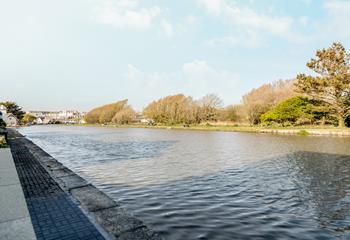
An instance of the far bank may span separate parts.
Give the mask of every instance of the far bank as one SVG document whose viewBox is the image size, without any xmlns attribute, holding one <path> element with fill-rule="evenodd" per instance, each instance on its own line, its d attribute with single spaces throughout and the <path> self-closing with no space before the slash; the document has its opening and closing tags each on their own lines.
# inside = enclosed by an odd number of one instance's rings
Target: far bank
<svg viewBox="0 0 350 240">
<path fill-rule="evenodd" d="M 350 128 L 340 128 L 329 126 L 307 126 L 281 127 L 273 127 L 251 126 L 225 125 L 213 125 L 209 124 L 205 125 L 155 125 L 129 124 L 122 125 L 108 124 L 77 124 L 69 126 L 88 126 L 108 128 L 144 128 L 157 129 L 180 130 L 207 131 L 230 132 L 241 132 L 254 133 L 277 134 L 285 135 L 318 136 L 350 136 Z"/>
</svg>

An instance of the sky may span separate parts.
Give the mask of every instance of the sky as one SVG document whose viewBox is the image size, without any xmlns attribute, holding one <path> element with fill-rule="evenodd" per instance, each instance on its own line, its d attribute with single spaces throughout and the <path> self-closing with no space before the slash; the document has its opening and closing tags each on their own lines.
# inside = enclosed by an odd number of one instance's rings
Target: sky
<svg viewBox="0 0 350 240">
<path fill-rule="evenodd" d="M 139 112 L 152 101 L 170 94 L 183 93 L 197 99 L 209 93 L 214 93 L 221 97 L 226 105 L 239 103 L 242 95 L 263 84 L 281 79 L 292 79 L 299 73 L 311 73 L 305 65 L 317 49 L 329 47 L 334 41 L 339 41 L 350 51 L 350 1 L 332 0 L 295 0 L 291 1 L 269 0 L 80 0 L 62 0 L 58 1 L 40 0 L 0 0 L 0 101 L 8 100 L 16 102 L 26 110 L 56 110 L 73 109 L 86 111 L 94 107 L 124 99 L 129 99 L 129 103 Z"/>
</svg>

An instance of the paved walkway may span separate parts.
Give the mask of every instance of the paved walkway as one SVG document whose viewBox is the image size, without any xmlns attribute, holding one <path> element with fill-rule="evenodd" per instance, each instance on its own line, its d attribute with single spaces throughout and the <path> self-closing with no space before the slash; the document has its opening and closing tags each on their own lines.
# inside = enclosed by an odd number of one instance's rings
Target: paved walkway
<svg viewBox="0 0 350 240">
<path fill-rule="evenodd" d="M 103 240 L 104 238 L 69 195 L 61 189 L 59 185 L 55 182 L 43 167 L 28 150 L 21 143 L 21 138 L 9 139 L 9 143 L 17 170 L 20 182 L 23 188 L 25 199 L 27 203 L 34 230 L 38 240 L 51 240 L 55 239 L 66 240 Z M 17 190 L 9 189 L 5 192 L 12 194 L 19 191 Z M 24 199 L 22 193 L 22 201 L 21 205 L 25 205 Z M 9 206 L 9 209 L 16 209 L 16 206 Z M 27 211 L 26 219 L 30 222 Z M 20 186 L 17 179 L 17 188 L 21 187 Z M 1 202 L 1 209 L 3 209 L 3 203 Z M 17 195 L 11 198 L 16 199 Z M 35 239 L 26 237 L 25 239 Z M 22 226 L 16 226 L 22 229 Z M 20 238 L 11 238 L 15 240 Z M 3 173 L 1 171 L 1 177 Z M 7 197 L 5 199 L 11 199 Z M 2 229 L 0 230 L 1 235 Z"/>
<path fill-rule="evenodd" d="M 0 240 L 34 240 L 36 239 L 32 225 L 31 219 L 28 210 L 22 189 L 20 181 L 18 177 L 16 168 L 9 148 L 5 149 L 0 149 Z"/>
</svg>

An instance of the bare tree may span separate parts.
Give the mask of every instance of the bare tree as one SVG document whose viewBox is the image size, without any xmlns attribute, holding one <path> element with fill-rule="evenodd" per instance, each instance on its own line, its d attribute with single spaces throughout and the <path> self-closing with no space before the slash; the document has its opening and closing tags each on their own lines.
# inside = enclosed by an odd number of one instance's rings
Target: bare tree
<svg viewBox="0 0 350 240">
<path fill-rule="evenodd" d="M 242 102 L 248 119 L 251 124 L 258 124 L 260 121 L 260 116 L 282 101 L 296 95 L 294 88 L 294 80 L 280 80 L 273 83 L 265 84 L 258 88 L 252 90 L 248 93 L 242 97 Z"/>
<path fill-rule="evenodd" d="M 125 108 L 116 113 L 112 120 L 113 123 L 120 124 L 129 124 L 135 121 L 136 116 L 136 112 L 129 106 Z"/>
<path fill-rule="evenodd" d="M 200 109 L 201 120 L 205 121 L 216 120 L 217 120 L 218 109 L 221 109 L 223 106 L 223 102 L 221 98 L 214 94 L 207 94 L 207 95 L 200 99 L 198 102 Z"/>
<path fill-rule="evenodd" d="M 195 122 L 194 107 L 193 101 L 191 97 L 188 97 L 182 94 L 176 94 L 178 95 L 173 95 L 165 97 L 153 102 L 146 107 L 143 112 L 145 116 L 151 118 L 155 121 L 159 123 L 168 124 L 191 123 Z"/>
</svg>

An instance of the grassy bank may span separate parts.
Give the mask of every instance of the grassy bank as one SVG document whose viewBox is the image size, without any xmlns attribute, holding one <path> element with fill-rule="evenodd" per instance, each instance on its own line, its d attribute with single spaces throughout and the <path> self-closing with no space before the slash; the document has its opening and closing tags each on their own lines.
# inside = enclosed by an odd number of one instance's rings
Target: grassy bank
<svg viewBox="0 0 350 240">
<path fill-rule="evenodd" d="M 339 128 L 332 126 L 328 125 L 324 126 L 310 125 L 299 126 L 281 127 L 273 127 L 251 126 L 225 125 L 190 125 L 189 127 L 185 127 L 182 125 L 158 125 L 154 126 L 146 125 L 133 124 L 125 125 L 111 125 L 89 124 L 82 124 L 78 126 L 80 126 L 110 127 L 111 128 L 143 128 L 160 129 L 164 129 L 187 130 L 210 131 L 236 132 L 264 133 L 279 134 L 302 135 L 321 135 L 344 136 L 350 136 L 350 128 Z"/>
<path fill-rule="evenodd" d="M 73 126 L 90 126 L 97 127 L 118 128 L 139 128 L 160 129 L 167 129 L 172 130 L 170 129 L 179 130 L 190 130 L 211 131 L 217 131 L 238 132 L 259 132 L 261 128 L 260 127 L 250 126 L 222 125 L 223 126 L 215 125 L 190 125 L 189 127 L 185 127 L 182 125 L 154 125 L 132 124 L 121 125 L 109 124 L 105 125 L 99 124 L 78 124 Z"/>
</svg>

